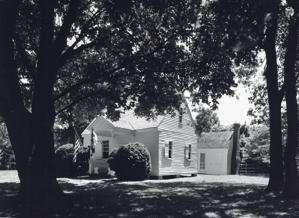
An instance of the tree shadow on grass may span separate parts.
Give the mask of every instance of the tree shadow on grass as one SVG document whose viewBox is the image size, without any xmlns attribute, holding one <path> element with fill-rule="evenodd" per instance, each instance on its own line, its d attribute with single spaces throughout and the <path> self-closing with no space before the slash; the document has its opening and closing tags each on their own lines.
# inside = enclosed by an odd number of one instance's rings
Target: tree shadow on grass
<svg viewBox="0 0 299 218">
<path fill-rule="evenodd" d="M 196 217 L 238 217 L 242 216 L 253 217 L 299 217 L 299 200 L 288 200 L 269 195 L 263 194 L 264 186 L 239 184 L 217 183 L 203 183 L 170 181 L 164 182 L 155 181 L 133 182 L 121 182 L 111 179 L 105 179 L 97 181 L 78 181 L 65 179 L 60 181 L 61 186 L 71 199 L 73 203 L 72 206 L 61 207 L 64 209 L 57 212 L 49 211 L 43 214 L 43 217 L 146 217 L 181 217 L 185 216 Z M 24 215 L 18 206 L 9 205 L 15 203 L 14 197 L 17 191 L 17 184 L 3 183 L 0 186 L 1 193 L 0 202 L 0 216 L 6 216 L 11 217 Z"/>
</svg>

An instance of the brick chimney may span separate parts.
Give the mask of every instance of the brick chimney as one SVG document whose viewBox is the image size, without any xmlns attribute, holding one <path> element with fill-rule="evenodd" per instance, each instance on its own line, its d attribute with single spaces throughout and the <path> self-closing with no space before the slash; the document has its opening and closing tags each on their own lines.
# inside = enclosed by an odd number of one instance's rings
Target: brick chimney
<svg viewBox="0 0 299 218">
<path fill-rule="evenodd" d="M 240 135 L 240 124 L 236 123 L 234 124 L 233 125 L 233 145 L 232 152 L 231 169 L 231 174 L 237 174 L 239 173 L 240 163 L 240 145 L 239 141 Z"/>
</svg>

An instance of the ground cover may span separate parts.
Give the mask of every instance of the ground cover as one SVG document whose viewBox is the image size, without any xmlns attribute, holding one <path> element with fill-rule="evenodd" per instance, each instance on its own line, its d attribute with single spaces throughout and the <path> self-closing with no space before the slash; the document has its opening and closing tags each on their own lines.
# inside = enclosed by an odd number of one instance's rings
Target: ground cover
<svg viewBox="0 0 299 218">
<path fill-rule="evenodd" d="M 71 179 L 63 178 L 58 181 L 71 200 L 73 204 L 65 205 L 61 205 L 61 210 L 55 212 L 47 210 L 51 207 L 39 208 L 30 208 L 30 211 L 23 210 L 16 202 L 16 197 L 18 184 L 18 180 L 15 171 L 0 171 L 0 217 L 28 217 L 28 214 L 36 210 L 36 217 L 150 217 L 262 217 L 299 217 L 299 200 L 289 200 L 269 194 L 265 194 L 263 191 L 267 183 L 267 178 L 263 177 L 245 176 L 221 176 L 199 175 L 197 177 L 160 180 L 148 180 L 140 182 L 120 182 L 114 179 L 90 179 L 86 177 Z"/>
</svg>

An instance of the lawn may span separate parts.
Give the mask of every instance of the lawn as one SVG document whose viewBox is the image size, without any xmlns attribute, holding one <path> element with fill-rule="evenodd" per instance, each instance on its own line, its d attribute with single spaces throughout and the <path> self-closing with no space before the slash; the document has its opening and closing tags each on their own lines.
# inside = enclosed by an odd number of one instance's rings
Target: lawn
<svg viewBox="0 0 299 218">
<path fill-rule="evenodd" d="M 160 180 L 149 180 L 141 182 L 120 182 L 113 179 L 90 179 L 86 178 L 68 179 L 59 179 L 62 188 L 70 197 L 72 201 L 72 205 L 66 206 L 60 211 L 50 215 L 48 211 L 36 217 L 137 217 L 248 217 L 299 217 L 299 200 L 288 200 L 268 194 L 266 195 L 263 191 L 267 183 L 267 178 L 261 177 L 237 176 L 217 176 L 199 175 L 197 177 Z M 16 197 L 18 184 L 18 180 L 15 171 L 0 171 L 0 217 L 26 217 L 26 213 L 16 204 Z"/>
</svg>

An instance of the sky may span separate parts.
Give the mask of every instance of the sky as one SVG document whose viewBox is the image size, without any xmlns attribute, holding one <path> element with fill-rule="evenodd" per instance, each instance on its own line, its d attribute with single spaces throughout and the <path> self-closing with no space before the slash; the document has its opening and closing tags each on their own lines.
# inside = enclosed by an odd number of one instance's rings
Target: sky
<svg viewBox="0 0 299 218">
<path fill-rule="evenodd" d="M 250 106 L 248 99 L 249 96 L 250 98 L 250 94 L 243 85 L 239 83 L 237 88 L 235 90 L 235 95 L 233 96 L 229 96 L 225 95 L 220 99 L 219 100 L 218 110 L 215 111 L 217 114 L 219 118 L 220 122 L 220 124 L 226 126 L 235 123 L 245 124 L 244 123 L 250 124 L 252 118 L 246 115 Z M 254 82 L 255 82 L 263 80 L 263 74 L 266 62 L 265 59 L 265 54 L 264 52 L 260 52 L 257 57 L 261 60 L 261 64 L 258 68 L 254 77 L 250 79 Z M 192 113 L 192 116 L 194 117 L 197 115 Z"/>
<path fill-rule="evenodd" d="M 219 100 L 219 104 L 218 109 L 216 112 L 217 113 L 220 120 L 220 124 L 223 125 L 230 125 L 234 123 L 238 123 L 243 124 L 245 123 L 250 124 L 252 118 L 248 116 L 247 117 L 247 112 L 250 106 L 250 104 L 247 98 L 251 95 L 250 94 L 242 84 L 238 84 L 238 86 L 235 91 L 235 96 L 224 96 Z M 264 52 L 260 52 L 257 57 L 261 60 L 261 64 L 258 68 L 255 75 L 252 79 L 252 82 L 255 82 L 263 80 L 263 74 L 266 62 L 265 59 L 265 54 Z"/>
<path fill-rule="evenodd" d="M 244 123 L 250 124 L 251 118 L 247 116 L 247 112 L 250 106 L 250 104 L 248 100 L 249 94 L 246 90 L 244 86 L 239 84 L 237 88 L 235 90 L 235 95 L 233 96 L 224 95 L 219 101 L 218 109 L 215 111 L 217 114 L 219 118 L 220 122 L 220 124 L 226 126 L 235 123 L 245 124 Z M 193 118 L 195 118 L 197 114 L 193 111 L 191 109 Z M 189 101 L 189 105 L 192 109 L 192 107 Z"/>
<path fill-rule="evenodd" d="M 216 112 L 217 113 L 220 120 L 220 124 L 223 125 L 230 125 L 234 123 L 238 123 L 243 124 L 246 122 L 248 125 L 250 122 L 250 117 L 247 116 L 247 112 L 249 108 L 250 105 L 248 100 L 249 94 L 242 85 L 239 85 L 236 90 L 236 92 L 235 96 L 224 96 L 219 100 L 219 104 L 218 109 Z"/>
</svg>

